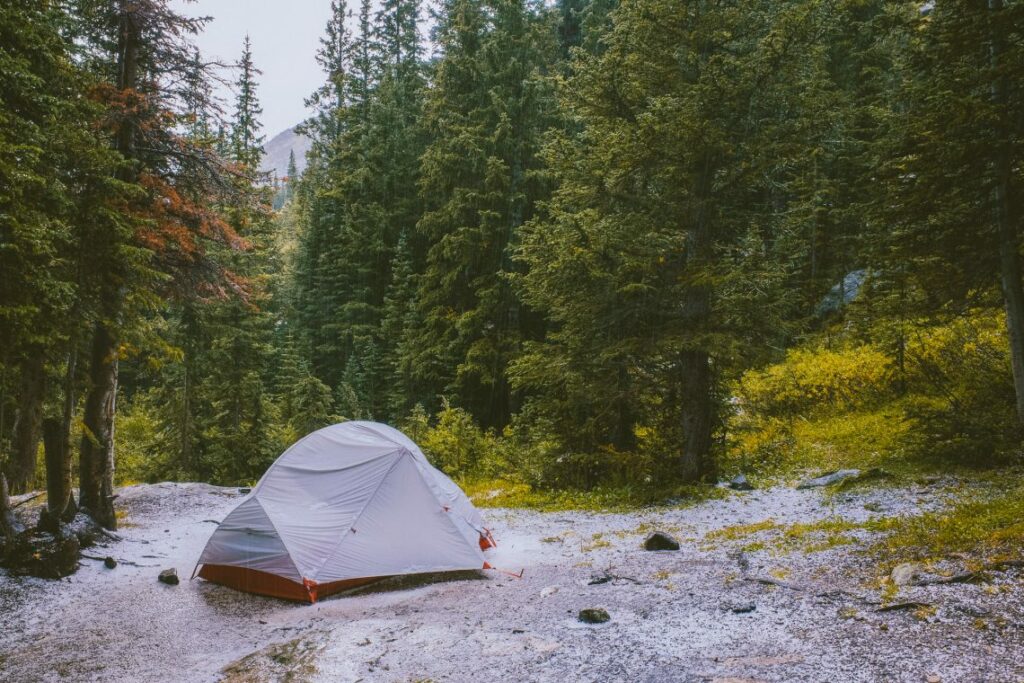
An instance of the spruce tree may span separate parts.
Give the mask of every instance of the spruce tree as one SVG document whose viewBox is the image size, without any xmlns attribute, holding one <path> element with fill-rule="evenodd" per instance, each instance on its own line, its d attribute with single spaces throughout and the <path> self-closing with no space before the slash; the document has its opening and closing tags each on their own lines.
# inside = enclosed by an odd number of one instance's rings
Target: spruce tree
<svg viewBox="0 0 1024 683">
<path fill-rule="evenodd" d="M 758 195 L 748 171 L 760 139 L 759 100 L 770 95 L 782 48 L 764 40 L 780 10 L 769 3 L 754 4 L 631 0 L 612 12 L 614 27 L 603 38 L 605 49 L 595 54 L 578 53 L 572 86 L 564 93 L 563 106 L 575 126 L 553 138 L 546 155 L 560 184 L 545 216 L 529 225 L 520 254 L 528 268 L 523 289 L 526 302 L 546 312 L 552 326 L 545 343 L 531 345 L 512 370 L 515 383 L 535 393 L 532 410 L 550 418 L 565 443 L 582 442 L 594 448 L 632 449 L 637 428 L 648 425 L 680 445 L 674 467 L 679 479 L 693 481 L 715 474 L 712 446 L 717 425 L 720 372 L 750 333 L 747 312 L 771 303 L 770 296 L 753 302 L 765 283 L 739 285 L 764 270 L 750 259 L 749 212 Z"/>
<path fill-rule="evenodd" d="M 483 3 L 466 0 L 452 0 L 445 4 L 435 39 L 442 51 L 424 116 L 433 141 L 422 158 L 421 193 L 427 209 L 417 225 L 429 244 L 418 298 L 423 322 L 412 365 L 420 381 L 469 410 L 488 427 L 506 424 L 516 406 L 504 374 L 507 365 L 535 324 L 513 293 L 510 280 L 517 274 L 512 258 L 521 226 L 533 216 L 536 203 L 546 197 L 548 187 L 539 173 L 540 138 L 552 121 L 546 85 L 541 73 L 554 52 L 536 7 L 520 0 L 499 0 Z"/>
</svg>

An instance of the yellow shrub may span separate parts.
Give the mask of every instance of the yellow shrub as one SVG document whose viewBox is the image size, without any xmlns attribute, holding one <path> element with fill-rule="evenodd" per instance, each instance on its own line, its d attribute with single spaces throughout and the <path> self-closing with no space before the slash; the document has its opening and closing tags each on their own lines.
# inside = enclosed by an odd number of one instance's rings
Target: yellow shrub
<svg viewBox="0 0 1024 683">
<path fill-rule="evenodd" d="M 761 416 L 792 416 L 820 409 L 848 409 L 869 404 L 888 394 L 892 383 L 893 367 L 892 361 L 878 349 L 869 344 L 842 350 L 814 349 L 797 349 L 789 351 L 784 361 L 761 370 L 747 371 L 739 381 L 736 390 L 741 410 Z"/>
</svg>

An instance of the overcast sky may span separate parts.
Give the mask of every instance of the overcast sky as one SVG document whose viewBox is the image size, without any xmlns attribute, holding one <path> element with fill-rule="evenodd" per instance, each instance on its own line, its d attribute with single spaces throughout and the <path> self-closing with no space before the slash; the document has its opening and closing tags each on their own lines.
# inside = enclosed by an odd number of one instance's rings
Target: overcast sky
<svg viewBox="0 0 1024 683">
<path fill-rule="evenodd" d="M 207 58 L 235 62 L 241 53 L 244 37 L 247 33 L 252 41 L 254 63 L 263 72 L 259 79 L 259 96 L 263 111 L 263 133 L 268 140 L 279 132 L 300 122 L 307 116 L 304 101 L 323 81 L 324 76 L 315 61 L 315 53 L 329 16 L 331 0 L 201 0 L 189 3 L 184 0 L 174 0 L 174 4 L 186 15 L 214 17 L 203 34 L 198 37 L 198 45 Z"/>
</svg>

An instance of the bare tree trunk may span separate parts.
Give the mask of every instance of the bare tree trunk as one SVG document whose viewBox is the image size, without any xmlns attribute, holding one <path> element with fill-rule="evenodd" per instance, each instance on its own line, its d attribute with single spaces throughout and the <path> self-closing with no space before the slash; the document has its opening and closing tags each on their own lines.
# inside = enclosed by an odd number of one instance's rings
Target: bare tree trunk
<svg viewBox="0 0 1024 683">
<path fill-rule="evenodd" d="M 71 521 L 77 513 L 77 507 L 72 489 L 71 425 L 74 415 L 76 402 L 75 397 L 75 380 L 78 354 L 77 345 L 77 339 L 72 339 L 72 349 L 68 356 L 64 386 L 63 412 L 60 427 L 60 460 L 62 471 L 66 470 L 67 490 L 67 498 L 61 511 L 61 518 L 65 521 Z"/>
<path fill-rule="evenodd" d="M 80 502 L 97 523 L 108 529 L 116 529 L 116 520 L 113 507 L 114 441 L 114 417 L 118 372 L 117 344 L 105 325 L 98 323 L 94 332 L 90 365 L 91 387 L 86 399 L 83 418 L 84 432 L 80 452 Z"/>
<path fill-rule="evenodd" d="M 6 476 L 0 471 L 0 537 L 11 539 L 20 531 L 20 526 L 14 516 L 10 503 L 8 485 Z"/>
<path fill-rule="evenodd" d="M 27 491 L 33 482 L 35 472 L 46 385 L 46 375 L 43 354 L 36 349 L 22 362 L 20 389 L 18 398 L 19 406 L 13 429 L 12 451 L 7 467 L 8 482 L 12 492 L 19 493 Z"/>
<path fill-rule="evenodd" d="M 65 446 L 61 421 L 48 417 L 43 424 L 43 436 L 46 464 L 47 486 L 47 499 L 46 518 L 54 530 L 65 517 L 68 507 L 73 504 L 71 487 L 72 483 L 71 461 Z"/>
<path fill-rule="evenodd" d="M 712 396 L 712 378 L 709 355 L 705 350 L 688 350 L 680 353 L 678 362 L 679 368 L 680 401 L 683 436 L 683 454 L 681 466 L 681 475 L 684 480 L 694 482 L 712 476 L 715 471 L 715 464 L 711 453 L 714 416 Z"/>
<path fill-rule="evenodd" d="M 995 209 L 999 239 L 1000 277 L 1007 317 L 1007 326 L 1016 399 L 1016 408 L 1019 422 L 1024 426 L 1024 288 L 1021 271 L 1019 236 L 1017 230 L 1018 221 L 1009 188 L 1012 171 L 1012 161 L 1008 139 L 999 139 L 995 160 Z M 1003 43 L 995 28 L 1000 19 L 997 15 L 1004 9 L 1003 0 L 988 0 L 989 13 L 990 65 L 994 70 L 999 67 L 1004 49 Z M 1002 132 L 1007 130 L 1006 114 L 1007 96 L 1005 78 L 999 75 L 993 83 L 991 90 L 992 101 L 1000 111 L 1003 119 Z"/>
<path fill-rule="evenodd" d="M 683 438 L 680 473 L 685 481 L 697 481 L 715 475 L 715 465 L 712 452 L 713 417 L 714 413 L 713 381 L 708 350 L 700 348 L 685 348 L 677 356 L 680 398 L 680 415 Z M 687 274 L 705 267 L 711 258 L 711 228 L 706 204 L 710 197 L 714 163 L 707 157 L 701 165 L 694 187 L 693 225 L 687 234 L 686 249 L 686 266 Z M 700 333 L 708 323 L 711 311 L 711 293 L 707 284 L 690 282 L 683 297 L 681 316 L 685 329 Z"/>
</svg>

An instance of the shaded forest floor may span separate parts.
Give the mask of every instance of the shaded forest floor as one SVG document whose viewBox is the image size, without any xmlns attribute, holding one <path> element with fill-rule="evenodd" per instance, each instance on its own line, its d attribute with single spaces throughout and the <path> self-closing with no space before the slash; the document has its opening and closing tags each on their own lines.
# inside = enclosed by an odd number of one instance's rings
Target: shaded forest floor
<svg viewBox="0 0 1024 683">
<path fill-rule="evenodd" d="M 187 577 L 214 525 L 240 500 L 237 490 L 200 484 L 159 484 L 121 489 L 122 540 L 86 553 L 120 560 L 115 570 L 87 558 L 78 573 L 60 582 L 0 575 L 0 679 L 7 681 L 480 681 L 670 681 L 734 683 L 781 681 L 1024 681 L 1024 573 L 1019 569 L 991 573 L 980 582 L 897 587 L 887 578 L 895 560 L 877 553 L 887 520 L 944 507 L 951 492 L 984 484 L 937 479 L 905 486 L 836 492 L 780 487 L 728 495 L 689 506 L 612 514 L 486 509 L 500 546 L 490 553 L 492 565 L 525 572 L 522 580 L 493 572 L 392 580 L 310 606 L 251 596 Z M 644 552 L 641 541 L 654 528 L 673 534 L 683 543 L 679 552 Z M 604 607 L 612 619 L 592 627 L 576 620 L 579 609 Z M 952 557 L 922 568 L 936 576 L 957 571 L 967 558 Z M 158 572 L 175 566 L 183 580 L 177 587 L 157 583 Z"/>
</svg>

